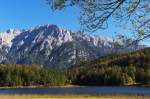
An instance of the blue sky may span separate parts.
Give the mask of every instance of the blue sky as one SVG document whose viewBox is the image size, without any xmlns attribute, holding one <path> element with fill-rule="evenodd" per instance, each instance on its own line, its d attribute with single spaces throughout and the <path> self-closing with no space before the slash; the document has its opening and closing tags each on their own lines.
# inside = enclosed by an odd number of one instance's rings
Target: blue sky
<svg viewBox="0 0 150 99">
<path fill-rule="evenodd" d="M 79 15 L 79 10 L 76 8 L 68 8 L 61 11 L 51 11 L 50 7 L 45 3 L 47 3 L 46 0 L 1 0 L 0 7 L 0 31 L 4 31 L 10 28 L 24 29 L 36 26 L 36 25 L 49 24 L 54 24 L 62 27 L 68 29 L 72 29 L 70 30 L 76 31 L 80 30 L 81 27 L 78 21 Z M 111 22 L 109 23 L 111 27 L 106 30 L 97 31 L 95 34 L 99 34 L 112 36 L 112 34 L 116 31 L 121 29 L 115 27 L 113 23 L 114 22 Z"/>
<path fill-rule="evenodd" d="M 46 4 L 46 0 L 1 0 L 0 7 L 0 31 L 4 31 L 9 28 L 27 28 L 32 27 L 37 25 L 46 24 L 55 24 L 62 27 L 69 29 L 77 30 L 81 27 L 78 24 L 78 15 L 77 10 L 69 9 L 64 10 L 60 11 L 54 11 L 56 12 L 51 11 L 50 7 Z"/>
<path fill-rule="evenodd" d="M 68 8 L 61 11 L 52 11 L 48 5 L 47 4 L 46 0 L 0 0 L 0 32 L 6 31 L 6 30 L 10 28 L 25 29 L 39 25 L 49 24 L 53 24 L 57 25 L 66 29 L 70 29 L 74 31 L 76 31 L 80 30 L 81 27 L 78 21 L 79 15 L 79 10 L 76 8 Z M 109 22 L 109 28 L 105 30 L 100 30 L 94 33 L 96 34 L 110 36 L 114 36 L 114 32 L 118 32 L 122 33 L 129 32 L 125 30 L 117 27 L 116 28 L 116 24 L 113 21 Z"/>
</svg>

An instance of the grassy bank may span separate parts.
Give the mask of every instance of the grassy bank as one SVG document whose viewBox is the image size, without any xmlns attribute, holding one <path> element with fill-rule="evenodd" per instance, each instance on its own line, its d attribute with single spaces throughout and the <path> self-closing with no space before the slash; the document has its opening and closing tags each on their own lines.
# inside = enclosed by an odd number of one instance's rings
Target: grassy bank
<svg viewBox="0 0 150 99">
<path fill-rule="evenodd" d="M 126 96 L 117 95 L 111 96 L 96 96 L 82 95 L 77 95 L 79 96 L 75 95 L 71 95 L 59 96 L 43 95 L 0 95 L 0 99 L 150 99 L 150 96 L 140 96 L 136 95 Z"/>
</svg>

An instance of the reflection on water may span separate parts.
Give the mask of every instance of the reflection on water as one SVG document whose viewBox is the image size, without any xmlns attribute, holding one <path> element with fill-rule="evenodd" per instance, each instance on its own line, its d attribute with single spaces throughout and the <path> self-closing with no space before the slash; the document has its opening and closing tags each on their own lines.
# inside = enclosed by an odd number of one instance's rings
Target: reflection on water
<svg viewBox="0 0 150 99">
<path fill-rule="evenodd" d="M 60 95 L 71 94 L 80 95 L 78 94 L 85 95 L 83 94 L 88 95 L 86 94 L 91 95 L 99 95 L 104 94 L 108 95 L 115 94 L 121 94 L 126 95 L 131 94 L 146 95 L 150 95 L 150 87 L 63 87 L 61 88 L 19 88 L 15 89 L 17 88 L 11 89 L 0 89 L 0 94 L 45 94 Z"/>
</svg>

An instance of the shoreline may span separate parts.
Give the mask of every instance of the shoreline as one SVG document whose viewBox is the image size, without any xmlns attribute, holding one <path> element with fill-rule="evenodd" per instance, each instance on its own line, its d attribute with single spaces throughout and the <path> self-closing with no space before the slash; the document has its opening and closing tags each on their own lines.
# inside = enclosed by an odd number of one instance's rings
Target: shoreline
<svg viewBox="0 0 150 99">
<path fill-rule="evenodd" d="M 0 89 L 5 89 L 18 88 L 66 88 L 69 87 L 67 88 L 71 87 L 69 88 L 74 87 L 87 87 L 85 86 L 73 85 L 59 86 L 36 86 L 32 85 L 34 86 L 8 86 L 0 87 Z"/>
<path fill-rule="evenodd" d="M 0 89 L 7 89 L 20 88 L 67 88 L 80 87 L 150 87 L 150 85 L 131 85 L 117 86 L 97 86 L 93 85 L 95 86 L 92 86 L 88 85 L 90 86 L 86 85 L 71 85 L 57 86 L 38 86 L 34 85 L 36 86 L 32 85 L 34 86 L 8 86 L 0 87 Z"/>
</svg>

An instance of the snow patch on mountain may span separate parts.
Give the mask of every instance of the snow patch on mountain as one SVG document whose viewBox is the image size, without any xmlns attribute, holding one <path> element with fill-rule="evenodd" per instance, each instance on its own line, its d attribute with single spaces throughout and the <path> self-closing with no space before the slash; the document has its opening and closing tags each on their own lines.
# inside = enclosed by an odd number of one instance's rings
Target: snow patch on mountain
<svg viewBox="0 0 150 99">
<path fill-rule="evenodd" d="M 21 31 L 14 29 L 10 29 L 5 32 L 0 33 L 0 45 L 4 45 L 10 47 L 11 47 L 12 43 L 12 41 L 15 37 L 21 33 Z"/>
</svg>

